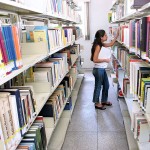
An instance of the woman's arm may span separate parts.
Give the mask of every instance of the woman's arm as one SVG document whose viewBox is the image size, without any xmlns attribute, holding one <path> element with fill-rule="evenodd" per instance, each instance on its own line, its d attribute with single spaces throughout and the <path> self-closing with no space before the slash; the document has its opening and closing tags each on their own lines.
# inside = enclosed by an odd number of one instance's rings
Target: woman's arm
<svg viewBox="0 0 150 150">
<path fill-rule="evenodd" d="M 118 29 L 116 37 L 109 43 L 103 43 L 104 48 L 105 47 L 109 47 L 113 46 L 117 39 L 119 35 L 119 29 Z"/>
<path fill-rule="evenodd" d="M 116 41 L 117 37 L 116 37 L 109 43 L 103 43 L 104 48 L 105 47 L 109 47 L 113 46 Z"/>
<path fill-rule="evenodd" d="M 99 45 L 97 45 L 94 53 L 93 60 L 94 63 L 98 63 L 105 62 L 109 63 L 110 61 L 110 59 L 106 58 L 108 59 L 98 59 L 98 55 L 99 55 L 101 49 Z"/>
</svg>

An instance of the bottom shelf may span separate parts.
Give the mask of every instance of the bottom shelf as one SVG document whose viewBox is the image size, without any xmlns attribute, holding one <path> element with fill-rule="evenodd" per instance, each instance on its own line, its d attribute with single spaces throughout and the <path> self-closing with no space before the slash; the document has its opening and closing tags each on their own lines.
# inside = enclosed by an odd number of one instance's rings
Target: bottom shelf
<svg viewBox="0 0 150 150">
<path fill-rule="evenodd" d="M 129 149 L 130 150 L 139 150 L 137 149 L 142 150 L 150 150 L 150 142 L 139 143 L 135 138 L 134 140 L 134 136 L 132 131 L 131 130 L 131 120 L 130 116 L 128 112 L 128 107 L 127 109 L 126 103 L 124 99 L 120 99 L 119 102 L 121 110 L 123 117 L 125 127 L 127 138 Z"/>
<path fill-rule="evenodd" d="M 126 103 L 124 99 L 119 99 L 119 102 L 123 118 L 124 122 L 125 130 L 126 130 L 127 140 L 129 148 L 129 150 L 138 150 L 138 147 L 137 142 L 134 138 L 133 133 L 131 130 L 131 121 L 130 116 L 128 112 L 128 107 L 127 109 Z"/>
<path fill-rule="evenodd" d="M 53 134 L 50 140 L 50 142 L 48 146 L 48 150 L 52 150 L 57 149 L 55 150 L 60 150 L 63 144 L 66 133 L 69 123 L 70 119 L 68 118 L 60 118 L 58 125 L 57 125 Z"/>
<path fill-rule="evenodd" d="M 71 117 L 73 111 L 77 98 L 79 89 L 81 85 L 84 75 L 85 74 L 79 74 L 73 90 L 71 95 L 72 97 L 72 109 L 70 110 L 65 110 L 63 111 L 61 117 L 60 115 L 60 119 L 59 119 L 57 124 L 56 127 L 52 128 L 46 128 L 46 134 L 48 134 L 47 137 L 47 142 L 49 143 L 48 146 L 48 150 L 61 150 L 61 148 L 63 144 L 67 130 Z"/>
</svg>

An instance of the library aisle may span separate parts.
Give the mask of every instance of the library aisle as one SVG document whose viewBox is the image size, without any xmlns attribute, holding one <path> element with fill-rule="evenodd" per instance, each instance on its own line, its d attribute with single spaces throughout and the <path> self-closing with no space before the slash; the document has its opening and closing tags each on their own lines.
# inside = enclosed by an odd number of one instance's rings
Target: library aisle
<svg viewBox="0 0 150 150">
<path fill-rule="evenodd" d="M 110 84 L 109 95 L 109 99 L 113 104 L 111 107 L 107 106 L 106 110 L 96 110 L 93 103 L 92 102 L 92 98 L 94 87 L 94 78 L 91 70 L 87 70 L 89 71 L 85 71 L 85 75 L 81 85 L 80 90 L 75 107 L 66 135 L 62 150 L 126 150 L 130 149 L 128 147 L 127 140 L 123 119 L 118 100 L 117 99 L 115 88 L 113 87 L 111 79 L 109 75 Z M 109 70 L 108 73 L 109 74 Z"/>
</svg>

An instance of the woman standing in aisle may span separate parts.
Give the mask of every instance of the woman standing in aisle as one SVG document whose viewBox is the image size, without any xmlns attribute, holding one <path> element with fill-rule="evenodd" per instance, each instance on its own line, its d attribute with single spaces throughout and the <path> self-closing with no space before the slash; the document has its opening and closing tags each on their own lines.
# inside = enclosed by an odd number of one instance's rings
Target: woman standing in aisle
<svg viewBox="0 0 150 150">
<path fill-rule="evenodd" d="M 95 107 L 96 109 L 100 109 L 102 110 L 107 109 L 103 106 L 108 105 L 106 106 L 111 106 L 112 104 L 108 99 L 109 82 L 106 71 L 105 69 L 106 69 L 108 64 L 111 60 L 111 53 L 109 48 L 105 48 L 113 46 L 119 34 L 119 29 L 116 36 L 110 43 L 105 43 L 103 42 L 107 41 L 107 35 L 105 31 L 103 30 L 98 30 L 95 35 L 95 37 L 91 51 L 91 61 L 93 61 L 95 65 L 94 66 L 93 70 L 93 74 L 95 78 L 95 87 L 93 95 L 93 102 L 95 103 Z M 102 85 L 103 85 L 102 94 L 101 103 L 99 102 L 99 98 L 101 90 Z"/>
</svg>

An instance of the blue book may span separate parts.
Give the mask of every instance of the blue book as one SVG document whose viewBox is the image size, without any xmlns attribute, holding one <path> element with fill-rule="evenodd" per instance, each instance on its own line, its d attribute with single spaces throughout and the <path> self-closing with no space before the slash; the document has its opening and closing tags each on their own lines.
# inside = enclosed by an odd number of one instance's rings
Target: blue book
<svg viewBox="0 0 150 150">
<path fill-rule="evenodd" d="M 9 61 L 11 61 L 12 59 L 11 55 L 12 56 L 10 51 L 9 50 L 9 43 L 7 35 L 6 31 L 7 33 L 6 29 L 7 30 L 5 26 L 3 27 L 2 28 L 2 34 L 4 39 L 4 43 L 5 45 L 8 58 Z"/>
<path fill-rule="evenodd" d="M 62 0 L 57 0 L 57 3 L 58 13 L 61 13 L 62 11 Z"/>
<path fill-rule="evenodd" d="M 16 62 L 16 57 L 17 59 L 16 54 L 16 52 L 14 43 L 12 31 L 12 27 L 10 26 L 7 27 L 7 29 L 9 38 L 9 42 L 10 50 L 12 55 L 13 61 L 14 59 L 14 64 L 15 68 L 13 69 L 17 69 Z"/>
<path fill-rule="evenodd" d="M 12 67 L 12 70 L 17 69 L 15 67 L 15 63 L 14 63 L 16 59 L 14 59 L 14 55 L 13 51 L 14 51 L 12 46 L 11 45 L 11 41 L 13 37 L 12 36 L 10 33 L 10 31 L 9 31 L 11 27 L 9 26 L 4 26 L 3 28 L 2 26 L 2 31 L 4 39 L 4 41 L 7 53 L 9 61 L 10 63 L 12 60 L 13 64 L 11 67 Z"/>
</svg>

